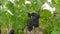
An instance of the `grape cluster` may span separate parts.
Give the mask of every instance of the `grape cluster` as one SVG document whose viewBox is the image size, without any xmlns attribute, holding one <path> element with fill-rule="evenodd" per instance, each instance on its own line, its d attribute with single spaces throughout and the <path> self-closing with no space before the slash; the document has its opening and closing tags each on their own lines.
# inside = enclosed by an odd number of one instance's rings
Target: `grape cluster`
<svg viewBox="0 0 60 34">
<path fill-rule="evenodd" d="M 9 34 L 14 34 L 14 30 L 12 28 L 9 32 Z"/>
<path fill-rule="evenodd" d="M 34 28 L 39 27 L 39 21 L 38 23 L 40 15 L 37 13 L 31 13 L 33 14 L 28 13 L 28 17 L 30 17 L 30 18 L 27 23 L 27 29 L 30 31 L 32 31 L 34 25 Z"/>
</svg>

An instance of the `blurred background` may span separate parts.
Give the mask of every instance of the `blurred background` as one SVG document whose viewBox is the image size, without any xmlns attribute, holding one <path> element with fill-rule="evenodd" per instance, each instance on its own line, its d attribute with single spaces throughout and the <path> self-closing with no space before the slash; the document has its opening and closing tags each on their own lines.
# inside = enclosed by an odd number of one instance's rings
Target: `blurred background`
<svg viewBox="0 0 60 34">
<path fill-rule="evenodd" d="M 15 30 L 14 31 L 14 34 L 25 34 L 26 32 L 26 28 L 25 30 L 27 21 L 29 19 L 27 15 L 27 13 L 38 12 L 40 16 L 39 21 L 39 26 L 40 28 L 38 32 L 37 31 L 36 29 L 36 33 L 34 29 L 32 32 L 27 32 L 27 34 L 60 34 L 60 0 L 0 0 L 0 34 L 8 34 L 11 29 Z"/>
</svg>

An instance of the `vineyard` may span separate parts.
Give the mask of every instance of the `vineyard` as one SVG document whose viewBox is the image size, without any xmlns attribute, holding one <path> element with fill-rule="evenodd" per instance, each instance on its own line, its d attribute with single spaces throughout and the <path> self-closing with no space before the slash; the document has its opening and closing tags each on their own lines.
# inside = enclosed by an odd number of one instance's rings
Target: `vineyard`
<svg viewBox="0 0 60 34">
<path fill-rule="evenodd" d="M 60 0 L 51 0 L 51 2 L 48 2 L 47 0 L 0 0 L 0 34 L 60 34 Z M 43 7 L 44 4 L 47 3 L 50 7 L 49 8 L 51 8 L 51 10 L 48 9 L 44 9 L 44 7 L 46 7 L 46 6 Z M 48 7 L 48 6 L 47 6 Z M 55 10 L 54 10 L 55 9 Z"/>
</svg>

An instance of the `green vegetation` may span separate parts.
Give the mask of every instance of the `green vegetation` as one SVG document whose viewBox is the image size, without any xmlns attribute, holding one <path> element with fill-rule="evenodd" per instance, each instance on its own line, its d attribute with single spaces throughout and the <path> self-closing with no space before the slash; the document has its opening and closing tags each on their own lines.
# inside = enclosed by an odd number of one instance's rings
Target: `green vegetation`
<svg viewBox="0 0 60 34">
<path fill-rule="evenodd" d="M 3 34 L 7 34 L 8 32 L 8 30 L 12 29 L 10 28 L 14 29 L 15 33 L 16 34 L 23 34 L 25 33 L 21 30 L 23 30 L 28 19 L 27 13 L 30 12 L 28 13 L 35 12 L 39 12 L 40 16 L 39 21 L 39 25 L 43 28 L 44 28 L 42 32 L 44 33 L 42 34 L 60 34 L 60 0 L 53 0 L 51 1 L 52 3 L 47 2 L 47 0 L 27 0 L 31 2 L 31 4 L 25 4 L 25 0 L 21 0 L 17 1 L 19 0 L 12 1 L 4 0 L 0 0 L 0 29 L 1 29 Z M 53 8 L 54 6 L 56 10 L 53 12 L 53 15 L 50 10 L 44 9 L 45 10 L 41 9 L 42 5 L 46 2 Z"/>
</svg>

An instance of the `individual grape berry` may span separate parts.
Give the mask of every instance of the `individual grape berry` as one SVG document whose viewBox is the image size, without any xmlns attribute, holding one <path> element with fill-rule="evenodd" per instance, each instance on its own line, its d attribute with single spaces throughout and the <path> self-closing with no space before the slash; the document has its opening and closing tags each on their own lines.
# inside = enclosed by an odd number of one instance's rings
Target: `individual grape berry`
<svg viewBox="0 0 60 34">
<path fill-rule="evenodd" d="M 12 28 L 9 32 L 9 34 L 14 34 L 14 30 Z"/>
<path fill-rule="evenodd" d="M 40 15 L 37 13 L 32 13 L 31 15 L 33 20 L 34 18 L 35 20 L 39 19 Z"/>
<path fill-rule="evenodd" d="M 39 27 L 39 23 L 34 23 L 33 27 L 34 26 L 35 27 Z"/>
<path fill-rule="evenodd" d="M 31 32 L 33 28 L 32 26 L 28 26 L 27 28 L 29 32 L 30 31 Z"/>
</svg>

